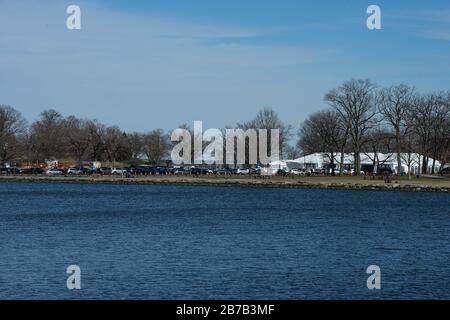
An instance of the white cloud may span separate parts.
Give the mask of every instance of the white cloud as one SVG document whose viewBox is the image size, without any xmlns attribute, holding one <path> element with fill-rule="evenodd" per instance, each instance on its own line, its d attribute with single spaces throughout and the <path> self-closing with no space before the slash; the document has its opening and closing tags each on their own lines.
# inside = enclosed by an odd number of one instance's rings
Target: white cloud
<svg viewBox="0 0 450 320">
<path fill-rule="evenodd" d="M 82 29 L 78 31 L 68 31 L 65 26 L 67 2 L 9 2 L 1 2 L 0 19 L 0 87 L 2 91 L 2 103 L 8 103 L 18 108 L 32 120 L 45 108 L 56 108 L 65 114 L 74 113 L 80 116 L 93 117 L 105 122 L 139 130 L 160 126 L 167 128 L 200 117 L 206 117 L 213 121 L 231 124 L 243 119 L 237 113 L 250 117 L 262 106 L 278 107 L 275 102 L 284 103 L 284 108 L 294 108 L 300 94 L 308 95 L 310 90 L 299 91 L 296 87 L 302 83 L 305 88 L 311 78 L 301 73 L 293 75 L 290 69 L 317 61 L 325 52 L 295 46 L 253 45 L 248 40 L 268 34 L 271 30 L 259 30 L 243 27 L 205 24 L 161 17 L 150 14 L 124 13 L 96 6 L 91 2 L 75 2 L 81 7 Z M 229 110 L 217 119 L 216 110 Z"/>
<path fill-rule="evenodd" d="M 384 18 L 387 22 L 388 28 L 391 27 L 404 30 L 409 33 L 423 38 L 448 41 L 450 40 L 450 8 L 442 8 L 439 10 L 427 10 L 417 11 L 417 9 L 404 10 L 401 12 L 391 12 L 384 15 Z"/>
</svg>

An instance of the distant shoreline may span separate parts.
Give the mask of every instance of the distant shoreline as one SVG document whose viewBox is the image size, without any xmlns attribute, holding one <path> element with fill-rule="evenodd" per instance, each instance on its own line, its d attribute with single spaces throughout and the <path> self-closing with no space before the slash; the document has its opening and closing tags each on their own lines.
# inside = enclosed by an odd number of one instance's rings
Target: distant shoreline
<svg viewBox="0 0 450 320">
<path fill-rule="evenodd" d="M 161 185 L 217 186 L 244 187 L 294 188 L 328 189 L 351 190 L 394 191 L 425 192 L 450 192 L 450 179 L 427 179 L 423 181 L 415 180 L 416 181 L 404 180 L 395 181 L 395 177 L 392 183 L 386 183 L 381 180 L 372 180 L 354 177 L 297 177 L 293 178 L 285 177 L 273 177 L 269 178 L 251 177 L 196 176 L 138 176 L 134 177 L 106 176 L 0 176 L 0 183 L 20 182 L 25 183 L 63 183 L 86 184 Z"/>
</svg>

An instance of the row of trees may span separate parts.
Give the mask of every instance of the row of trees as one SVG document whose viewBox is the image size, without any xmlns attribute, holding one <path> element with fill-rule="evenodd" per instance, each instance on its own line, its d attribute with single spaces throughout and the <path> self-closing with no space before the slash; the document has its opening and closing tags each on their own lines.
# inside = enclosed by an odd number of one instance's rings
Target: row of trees
<svg viewBox="0 0 450 320">
<path fill-rule="evenodd" d="M 376 155 L 380 152 L 391 153 L 396 156 L 398 169 L 402 160 L 410 167 L 413 160 L 412 153 L 422 154 L 421 169 L 425 174 L 431 158 L 434 174 L 435 161 L 439 160 L 443 166 L 450 155 L 450 92 L 444 92 L 420 94 L 413 88 L 405 84 L 384 88 L 379 88 L 369 80 L 357 80 L 353 79 L 344 83 L 339 87 L 328 92 L 324 98 L 330 107 L 312 114 L 301 126 L 298 132 L 298 138 L 297 147 L 305 153 L 323 152 L 329 157 L 331 165 L 338 161 L 343 164 L 344 151 L 354 153 L 354 164 L 356 169 L 360 167 L 360 153 L 373 154 L 374 165 L 378 160 Z M 336 159 L 337 153 L 341 153 L 341 159 Z"/>
<path fill-rule="evenodd" d="M 449 117 L 450 103 L 450 92 L 419 94 L 414 88 L 403 84 L 386 88 L 379 88 L 369 80 L 357 80 L 353 79 L 330 91 L 325 95 L 324 100 L 329 104 L 329 108 L 317 112 L 309 116 L 300 126 L 298 132 L 298 139 L 295 145 L 289 145 L 292 134 L 292 127 L 282 122 L 276 112 L 272 109 L 266 108 L 259 111 L 252 121 L 236 124 L 237 128 L 245 130 L 249 128 L 260 129 L 280 129 L 280 151 L 282 156 L 292 159 L 304 154 L 319 152 L 324 153 L 328 156 L 332 165 L 338 162 L 343 163 L 344 153 L 353 153 L 355 168 L 360 167 L 360 153 L 371 154 L 374 164 L 378 161 L 377 154 L 381 152 L 397 155 L 397 165 L 400 169 L 402 160 L 411 166 L 414 152 L 423 155 L 421 163 L 422 171 L 426 172 L 430 159 L 437 160 L 444 164 L 450 156 L 450 121 Z M 18 111 L 8 106 L 0 105 L 0 163 L 11 161 L 33 162 L 56 158 L 71 158 L 80 163 L 84 160 L 107 161 L 138 162 L 144 157 L 150 164 L 159 164 L 169 153 L 174 144 L 170 139 L 170 133 L 159 129 L 145 133 L 125 132 L 116 126 L 107 126 L 95 120 L 81 119 L 74 116 L 64 117 L 55 110 L 49 110 L 42 112 L 39 119 L 30 125 Z M 193 131 L 187 124 L 179 126 Z M 338 153 L 342 154 L 340 159 L 336 159 Z"/>
<path fill-rule="evenodd" d="M 125 132 L 116 126 L 107 126 L 95 120 L 81 119 L 74 116 L 64 117 L 55 110 L 47 110 L 41 113 L 40 118 L 29 126 L 23 116 L 16 110 L 8 106 L 0 105 L 0 164 L 5 162 L 18 161 L 31 163 L 42 162 L 47 159 L 64 159 L 71 158 L 81 164 L 84 160 L 99 161 L 139 163 L 142 159 L 151 164 L 161 164 L 164 158 L 168 157 L 175 142 L 170 141 L 170 132 L 166 132 L 161 129 L 156 129 L 146 133 L 132 132 Z M 235 126 L 244 130 L 251 128 L 271 129 L 275 128 L 280 129 L 280 149 L 287 148 L 292 128 L 282 122 L 274 110 L 268 108 L 259 111 L 253 120 Z M 184 124 L 179 127 L 193 131 L 190 126 Z M 201 137 L 195 137 L 192 133 L 193 139 L 201 139 Z M 203 148 L 208 144 L 203 141 Z"/>
<path fill-rule="evenodd" d="M 55 110 L 48 110 L 41 113 L 40 118 L 29 126 L 21 114 L 9 106 L 2 105 L 0 109 L 0 163 L 11 161 L 40 162 L 49 159 L 71 158 L 80 163 L 84 160 L 108 161 L 112 163 L 119 161 L 138 161 L 142 156 L 146 156 L 151 163 L 159 163 L 167 153 L 170 147 L 168 135 L 163 130 L 158 129 L 145 133 L 126 133 L 116 126 L 107 126 L 95 120 L 81 119 L 74 116 L 64 117 Z"/>
</svg>

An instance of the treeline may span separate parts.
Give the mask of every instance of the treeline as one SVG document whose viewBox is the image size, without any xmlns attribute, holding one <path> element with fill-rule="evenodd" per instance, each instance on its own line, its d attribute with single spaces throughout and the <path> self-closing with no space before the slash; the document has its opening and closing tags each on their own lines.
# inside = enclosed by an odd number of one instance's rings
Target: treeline
<svg viewBox="0 0 450 320">
<path fill-rule="evenodd" d="M 444 92 L 420 94 L 414 88 L 403 84 L 386 88 L 379 88 L 369 80 L 357 80 L 353 79 L 330 91 L 323 97 L 330 107 L 310 115 L 300 126 L 297 132 L 297 142 L 293 145 L 288 144 L 292 136 L 292 127 L 282 122 L 275 110 L 267 108 L 260 110 L 251 121 L 236 124 L 235 128 L 248 129 L 280 129 L 280 151 L 282 157 L 293 159 L 305 154 L 318 152 L 325 153 L 330 159 L 331 165 L 344 160 L 336 158 L 338 154 L 353 153 L 355 168 L 360 167 L 360 155 L 364 153 L 372 155 L 374 164 L 379 161 L 376 154 L 381 152 L 396 155 L 399 168 L 401 160 L 410 166 L 415 160 L 412 154 L 417 153 L 422 155 L 421 163 L 422 171 L 426 172 L 430 159 L 439 160 L 443 165 L 448 161 L 450 145 L 450 92 Z M 124 162 L 142 162 L 142 159 L 151 164 L 159 164 L 170 154 L 173 144 L 170 140 L 170 132 L 158 129 L 143 133 L 135 132 L 125 132 L 116 126 L 107 126 L 95 120 L 83 119 L 72 116 L 64 117 L 55 110 L 47 110 L 41 113 L 39 119 L 29 125 L 20 112 L 9 106 L 0 105 L 0 163 L 15 161 L 32 163 L 41 162 L 47 159 L 73 159 L 80 163 L 85 160 L 95 161 Z M 180 125 L 181 128 L 190 129 L 188 125 Z"/>
<path fill-rule="evenodd" d="M 145 133 L 133 132 L 126 132 L 115 126 L 107 126 L 95 120 L 78 118 L 74 116 L 64 117 L 55 110 L 47 110 L 41 113 L 38 120 L 29 125 L 20 112 L 9 106 L 0 105 L 0 164 L 7 162 L 14 162 L 31 163 L 42 162 L 47 159 L 73 159 L 81 165 L 84 160 L 95 161 L 107 161 L 111 163 L 118 162 L 160 164 L 169 156 L 174 143 L 170 139 L 171 132 L 166 132 L 160 128 Z M 280 140 L 282 148 L 287 145 L 291 130 L 290 126 L 283 124 L 276 113 L 271 109 L 264 109 L 259 111 L 253 120 L 235 126 L 242 128 L 281 128 Z M 183 123 L 180 127 L 193 131 L 191 127 Z"/>
<path fill-rule="evenodd" d="M 127 133 L 116 126 L 107 126 L 95 120 L 81 119 L 74 116 L 64 117 L 55 110 L 47 110 L 41 113 L 39 119 L 29 126 L 20 112 L 9 106 L 1 105 L 0 110 L 0 163 L 11 161 L 19 161 L 32 163 L 37 162 L 42 162 L 47 159 L 60 159 L 71 158 L 80 163 L 84 160 L 107 161 L 113 163 L 117 161 L 138 161 L 142 156 L 146 156 L 151 163 L 159 163 L 169 150 L 170 144 L 169 136 L 161 128 L 145 133 Z"/>
<path fill-rule="evenodd" d="M 369 80 L 353 80 L 344 83 L 339 87 L 330 91 L 325 95 L 324 100 L 329 104 L 329 108 L 312 114 L 301 126 L 298 132 L 298 138 L 297 147 L 305 153 L 324 152 L 330 158 L 331 165 L 338 161 L 343 164 L 343 158 L 336 159 L 337 153 L 349 152 L 354 154 L 355 169 L 360 167 L 360 157 L 361 153 L 371 154 L 374 165 L 380 162 L 376 153 L 392 153 L 397 160 L 397 165 L 400 169 L 402 160 L 409 168 L 415 160 L 412 153 L 421 154 L 420 165 L 422 173 L 426 173 L 429 165 L 433 168 L 431 173 L 435 173 L 435 160 L 441 161 L 441 167 L 448 161 L 450 145 L 450 92 L 441 92 L 421 94 L 410 86 L 403 84 L 386 88 L 379 88 Z"/>
</svg>

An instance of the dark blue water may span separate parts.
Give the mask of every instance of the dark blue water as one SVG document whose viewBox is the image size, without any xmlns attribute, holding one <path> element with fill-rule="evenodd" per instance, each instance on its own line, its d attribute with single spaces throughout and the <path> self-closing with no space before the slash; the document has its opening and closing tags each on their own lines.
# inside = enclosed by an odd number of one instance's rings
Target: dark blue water
<svg viewBox="0 0 450 320">
<path fill-rule="evenodd" d="M 450 299 L 450 195 L 442 193 L 416 193 L 324 190 L 167 186 L 75 185 L 63 184 L 0 184 L 0 299 L 92 299 L 315 299 L 408 299 L 413 298 Z M 68 290 L 66 286 L 66 267 L 75 263 L 81 267 L 81 290 Z M 381 290 L 368 290 L 366 268 L 373 263 L 381 267 Z"/>
</svg>

